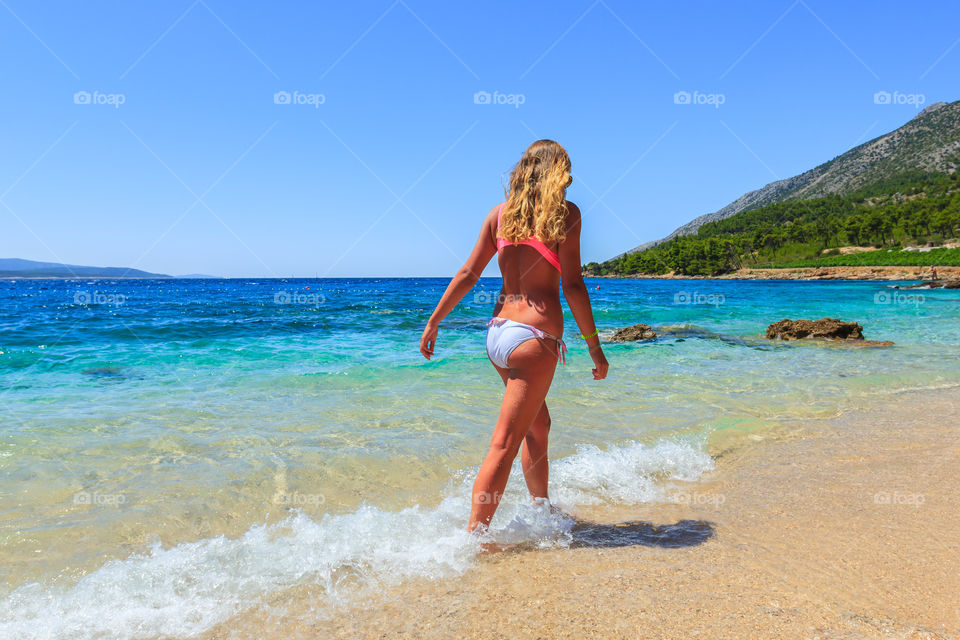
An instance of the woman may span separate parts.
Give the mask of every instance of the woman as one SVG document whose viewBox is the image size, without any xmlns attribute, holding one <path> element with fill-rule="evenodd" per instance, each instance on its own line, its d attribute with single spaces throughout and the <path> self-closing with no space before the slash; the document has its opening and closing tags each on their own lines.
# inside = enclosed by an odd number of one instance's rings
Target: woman
<svg viewBox="0 0 960 640">
<path fill-rule="evenodd" d="M 439 324 L 471 289 L 490 260 L 496 253 L 504 284 L 487 330 L 486 353 L 507 387 L 489 449 L 475 480 L 468 530 L 487 529 L 507 483 L 513 461 L 523 443 L 522 467 L 531 498 L 548 503 L 548 472 L 547 445 L 551 419 L 545 401 L 559 359 L 564 359 L 563 316 L 559 294 L 560 284 L 594 362 L 593 379 L 600 380 L 607 376 L 608 365 L 601 347 L 581 269 L 579 244 L 581 216 L 577 206 L 565 200 L 566 188 L 572 183 L 570 158 L 564 149 L 552 140 L 539 140 L 531 145 L 512 171 L 506 201 L 490 210 L 483 223 L 480 236 L 468 260 L 451 281 L 428 322 L 421 339 L 420 352 L 428 359 L 433 356 Z"/>
</svg>

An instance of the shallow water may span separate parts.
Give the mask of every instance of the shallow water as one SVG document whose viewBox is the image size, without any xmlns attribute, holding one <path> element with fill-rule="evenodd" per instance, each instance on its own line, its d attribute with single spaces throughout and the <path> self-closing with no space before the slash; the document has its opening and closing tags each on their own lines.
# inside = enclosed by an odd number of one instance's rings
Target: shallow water
<svg viewBox="0 0 960 640">
<path fill-rule="evenodd" d="M 320 585 L 326 597 L 337 597 L 338 584 L 448 575 L 471 567 L 478 543 L 463 534 L 473 470 L 483 456 L 503 387 L 483 352 L 483 332 L 500 280 L 484 279 L 441 328 L 436 358 L 426 363 L 416 351 L 422 326 L 447 283 L 439 279 L 376 280 L 86 281 L 0 281 L 0 568 L 0 637 L 188 637 L 300 584 Z M 714 467 L 709 455 L 730 436 L 772 433 L 782 426 L 872 405 L 898 390 L 949 387 L 960 382 L 960 291 L 896 291 L 890 283 L 588 280 L 598 325 L 605 332 L 640 321 L 652 325 L 662 337 L 647 343 L 609 345 L 610 378 L 593 382 L 590 361 L 572 318 L 567 318 L 569 365 L 559 369 L 548 400 L 553 418 L 551 483 L 554 501 L 569 508 L 605 504 L 621 506 L 662 499 L 667 484 L 692 483 Z M 895 340 L 892 349 L 767 342 L 762 336 L 767 325 L 779 319 L 828 316 L 860 321 L 868 339 Z M 571 522 L 525 504 L 522 480 L 515 476 L 492 533 L 499 542 L 568 545 Z"/>
</svg>

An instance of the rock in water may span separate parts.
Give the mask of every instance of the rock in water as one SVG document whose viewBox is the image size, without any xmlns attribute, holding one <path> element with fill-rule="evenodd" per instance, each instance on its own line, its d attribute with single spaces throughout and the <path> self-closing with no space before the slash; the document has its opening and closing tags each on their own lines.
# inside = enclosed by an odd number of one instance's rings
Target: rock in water
<svg viewBox="0 0 960 640">
<path fill-rule="evenodd" d="M 80 371 L 82 374 L 100 377 L 104 377 L 123 376 L 124 374 L 122 369 L 114 366 L 107 366 L 103 367 L 92 368 Z"/>
<path fill-rule="evenodd" d="M 609 339 L 613 342 L 622 342 L 655 339 L 657 335 L 648 324 L 637 324 L 630 327 L 620 329 Z"/>
<path fill-rule="evenodd" d="M 960 280 L 947 280 L 943 281 L 925 281 L 920 283 L 901 287 L 904 289 L 936 289 L 940 288 L 947 289 L 960 289 Z"/>
<path fill-rule="evenodd" d="M 863 340 L 862 327 L 858 322 L 846 322 L 833 318 L 824 318 L 816 321 L 806 320 L 794 320 L 786 319 L 773 323 L 767 328 L 766 335 L 767 339 L 795 340 L 807 338 L 817 338 L 847 340 Z"/>
</svg>

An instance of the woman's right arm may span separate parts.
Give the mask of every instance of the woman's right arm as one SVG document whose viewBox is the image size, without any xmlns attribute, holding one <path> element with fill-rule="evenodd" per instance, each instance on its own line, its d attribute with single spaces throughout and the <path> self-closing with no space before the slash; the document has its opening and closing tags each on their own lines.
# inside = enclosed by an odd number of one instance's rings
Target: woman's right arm
<svg viewBox="0 0 960 640">
<path fill-rule="evenodd" d="M 567 225 L 566 240 L 560 244 L 559 257 L 561 268 L 562 290 L 582 335 L 587 336 L 586 341 L 595 366 L 593 373 L 595 379 L 600 380 L 606 377 L 609 366 L 603 352 L 597 332 L 587 289 L 582 276 L 582 266 L 580 260 L 580 240 L 581 216 L 578 206 L 568 202 Z"/>
</svg>

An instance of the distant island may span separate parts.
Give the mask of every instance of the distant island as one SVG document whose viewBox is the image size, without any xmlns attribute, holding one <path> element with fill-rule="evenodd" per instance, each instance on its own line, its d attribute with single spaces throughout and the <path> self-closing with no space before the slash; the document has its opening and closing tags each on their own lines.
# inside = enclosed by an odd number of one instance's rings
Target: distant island
<svg viewBox="0 0 960 640">
<path fill-rule="evenodd" d="M 960 102 L 933 104 L 902 127 L 863 144 L 803 174 L 774 182 L 748 193 L 716 212 L 698 217 L 661 240 L 647 243 L 601 263 L 592 262 L 584 266 L 585 275 L 631 277 L 777 277 L 772 270 L 792 270 L 802 278 L 805 271 L 835 278 L 842 267 L 848 277 L 877 277 L 883 267 L 911 267 L 919 277 L 922 269 L 960 267 L 960 124 Z"/>
<path fill-rule="evenodd" d="M 125 267 L 98 267 L 34 261 L 16 258 L 0 259 L 0 278 L 50 278 L 57 279 L 80 278 L 101 278 L 118 279 L 125 278 L 170 279 L 179 278 L 202 279 L 212 279 L 217 277 L 201 274 L 190 274 L 182 276 L 174 276 L 149 272 Z"/>
</svg>

